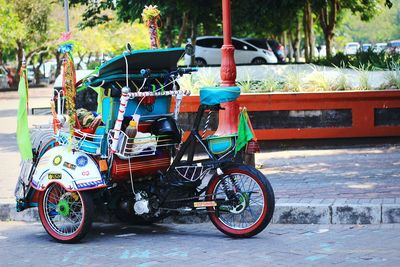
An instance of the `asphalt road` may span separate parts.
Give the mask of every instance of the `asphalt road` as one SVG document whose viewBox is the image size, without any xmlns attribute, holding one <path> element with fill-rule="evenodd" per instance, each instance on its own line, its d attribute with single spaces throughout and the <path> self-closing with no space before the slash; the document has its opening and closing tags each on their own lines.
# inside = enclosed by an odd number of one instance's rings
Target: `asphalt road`
<svg viewBox="0 0 400 267">
<path fill-rule="evenodd" d="M 0 266 L 190 266 L 327 266 L 331 265 L 346 266 L 400 266 L 400 225 L 371 225 L 367 226 L 335 225 L 271 225 L 263 232 L 257 236 L 249 239 L 233 239 L 225 236 L 208 223 L 187 225 L 166 224 L 143 227 L 114 224 L 95 224 L 90 234 L 79 244 L 59 244 L 50 238 L 39 223 L 33 224 L 18 222 L 0 222 Z"/>
</svg>

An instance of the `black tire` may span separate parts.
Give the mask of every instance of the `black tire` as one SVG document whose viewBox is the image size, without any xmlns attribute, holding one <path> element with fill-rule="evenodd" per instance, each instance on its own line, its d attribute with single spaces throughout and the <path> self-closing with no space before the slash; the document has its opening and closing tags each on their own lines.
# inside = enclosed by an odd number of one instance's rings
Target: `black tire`
<svg viewBox="0 0 400 267">
<path fill-rule="evenodd" d="M 207 66 L 207 63 L 204 59 L 200 58 L 195 58 L 195 65 L 199 67 L 203 67 Z"/>
<path fill-rule="evenodd" d="M 216 207 L 208 207 L 210 219 L 217 229 L 229 236 L 240 238 L 253 236 L 264 230 L 271 220 L 274 212 L 275 204 L 275 199 L 273 189 L 269 182 L 263 174 L 253 167 L 242 164 L 233 164 L 222 169 L 224 174 L 220 176 L 215 174 L 209 182 L 207 190 L 207 200 L 219 203 Z M 228 204 L 220 204 L 228 198 L 222 182 L 223 179 L 227 181 L 226 185 L 231 193 L 236 192 L 235 195 L 238 196 L 239 202 L 235 206 Z M 261 194 L 256 203 L 256 198 L 252 198 L 252 195 Z M 236 185 L 234 190 L 232 179 L 235 180 Z M 257 210 L 252 209 L 257 205 Z"/>
<path fill-rule="evenodd" d="M 49 235 L 59 242 L 64 243 L 74 243 L 82 239 L 90 230 L 93 220 L 93 215 L 94 207 L 92 197 L 89 192 L 69 192 L 61 185 L 57 183 L 52 183 L 43 193 L 42 191 L 39 197 L 39 216 L 43 226 Z"/>
<path fill-rule="evenodd" d="M 251 64 L 256 65 L 262 65 L 267 64 L 267 61 L 265 59 L 261 58 L 256 58 L 252 60 Z"/>
</svg>

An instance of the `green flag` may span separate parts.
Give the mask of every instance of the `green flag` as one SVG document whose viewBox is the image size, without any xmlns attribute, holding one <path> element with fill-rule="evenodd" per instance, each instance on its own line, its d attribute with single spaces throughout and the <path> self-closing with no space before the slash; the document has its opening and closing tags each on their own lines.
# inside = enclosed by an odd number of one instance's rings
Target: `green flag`
<svg viewBox="0 0 400 267">
<path fill-rule="evenodd" d="M 27 160 L 33 158 L 32 151 L 32 147 L 31 143 L 29 130 L 28 126 L 27 107 L 27 102 L 28 98 L 27 91 L 28 90 L 27 83 L 27 76 L 25 67 L 22 67 L 21 73 L 18 90 L 19 98 L 19 107 L 17 117 L 17 129 L 16 133 L 18 146 L 20 151 L 22 160 Z"/>
<path fill-rule="evenodd" d="M 252 132 L 248 124 L 248 120 L 247 119 L 243 113 L 243 110 L 240 114 L 239 118 L 238 135 L 237 142 L 235 150 L 235 154 L 239 151 L 254 137 Z"/>
</svg>

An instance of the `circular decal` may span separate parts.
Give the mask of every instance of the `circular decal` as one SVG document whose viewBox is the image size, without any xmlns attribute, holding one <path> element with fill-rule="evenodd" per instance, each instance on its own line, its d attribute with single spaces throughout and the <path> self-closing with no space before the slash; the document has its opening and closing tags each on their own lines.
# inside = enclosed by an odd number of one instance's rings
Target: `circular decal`
<svg viewBox="0 0 400 267">
<path fill-rule="evenodd" d="M 88 158 L 87 157 L 82 155 L 83 156 L 79 156 L 76 160 L 76 165 L 80 167 L 82 167 L 86 166 L 88 162 Z"/>
<path fill-rule="evenodd" d="M 54 157 L 53 162 L 54 165 L 57 166 L 62 162 L 62 156 L 60 155 L 56 155 L 58 156 Z"/>
</svg>

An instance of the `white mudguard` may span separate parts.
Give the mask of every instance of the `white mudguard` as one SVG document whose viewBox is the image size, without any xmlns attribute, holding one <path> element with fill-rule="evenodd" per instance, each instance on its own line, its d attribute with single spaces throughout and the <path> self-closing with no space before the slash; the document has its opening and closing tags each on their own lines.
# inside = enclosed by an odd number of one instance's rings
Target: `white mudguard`
<svg viewBox="0 0 400 267">
<path fill-rule="evenodd" d="M 68 151 L 68 146 L 58 146 L 49 150 L 41 157 L 33 175 L 31 185 L 37 190 L 42 191 L 46 189 L 50 183 L 57 182 L 64 186 L 67 191 L 78 191 L 101 188 L 107 186 L 101 176 L 97 163 L 89 156 L 83 153 L 76 151 Z"/>
</svg>

